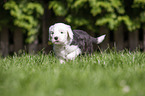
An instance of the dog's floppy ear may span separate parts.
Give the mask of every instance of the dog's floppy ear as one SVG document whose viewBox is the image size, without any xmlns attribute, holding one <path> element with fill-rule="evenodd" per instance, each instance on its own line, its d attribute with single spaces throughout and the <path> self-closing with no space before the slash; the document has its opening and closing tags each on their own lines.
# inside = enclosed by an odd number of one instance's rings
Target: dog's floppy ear
<svg viewBox="0 0 145 96">
<path fill-rule="evenodd" d="M 67 25 L 67 28 L 68 38 L 71 43 L 73 39 L 73 32 L 71 28 L 71 26 Z"/>
<path fill-rule="evenodd" d="M 49 42 L 50 40 L 50 35 L 53 30 L 54 25 L 51 25 L 49 28 Z"/>
</svg>

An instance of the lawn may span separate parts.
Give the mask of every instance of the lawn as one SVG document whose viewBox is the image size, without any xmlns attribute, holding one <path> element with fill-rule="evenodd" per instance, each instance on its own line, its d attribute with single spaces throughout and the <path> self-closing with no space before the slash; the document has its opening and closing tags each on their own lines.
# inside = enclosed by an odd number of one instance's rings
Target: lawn
<svg viewBox="0 0 145 96">
<path fill-rule="evenodd" d="M 137 52 L 133 52 L 131 53 L 127 51 L 120 52 L 110 51 L 112 52 L 95 53 L 91 56 L 82 56 L 78 57 L 73 61 L 66 62 L 66 64 L 60 64 L 58 60 L 51 54 L 45 55 L 40 53 L 35 55 L 24 54 L 20 56 L 15 55 L 11 57 L 4 58 L 0 57 L 0 96 L 145 96 L 145 53 Z"/>
</svg>

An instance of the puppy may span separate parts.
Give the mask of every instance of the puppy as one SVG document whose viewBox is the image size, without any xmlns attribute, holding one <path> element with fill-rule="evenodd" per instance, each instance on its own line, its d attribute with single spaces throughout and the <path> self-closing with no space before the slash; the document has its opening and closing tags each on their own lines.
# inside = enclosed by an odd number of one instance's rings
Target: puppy
<svg viewBox="0 0 145 96">
<path fill-rule="evenodd" d="M 80 30 L 73 30 L 70 28 L 72 27 L 63 23 L 57 23 L 49 27 L 49 39 L 53 44 L 53 48 L 55 55 L 59 58 L 60 62 L 61 63 L 65 63 L 65 61 L 69 60 L 73 60 L 80 54 L 92 53 L 93 51 L 93 43 L 98 44 L 102 42 L 104 40 L 105 36 L 106 35 L 103 35 L 97 38 L 95 38 L 91 36 L 84 31 Z"/>
</svg>

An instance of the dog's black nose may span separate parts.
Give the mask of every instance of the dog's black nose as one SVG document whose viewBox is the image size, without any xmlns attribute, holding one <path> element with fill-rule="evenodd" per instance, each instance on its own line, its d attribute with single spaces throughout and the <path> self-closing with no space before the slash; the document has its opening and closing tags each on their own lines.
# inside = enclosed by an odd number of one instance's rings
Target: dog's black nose
<svg viewBox="0 0 145 96">
<path fill-rule="evenodd" d="M 58 37 L 54 37 L 55 40 L 58 40 Z"/>
</svg>

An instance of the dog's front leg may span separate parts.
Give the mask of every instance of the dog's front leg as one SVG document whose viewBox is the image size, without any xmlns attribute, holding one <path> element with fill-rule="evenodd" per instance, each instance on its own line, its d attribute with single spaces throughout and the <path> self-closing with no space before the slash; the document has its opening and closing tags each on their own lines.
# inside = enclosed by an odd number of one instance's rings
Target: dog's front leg
<svg viewBox="0 0 145 96">
<path fill-rule="evenodd" d="M 63 64 L 65 63 L 65 60 L 61 58 L 59 58 L 60 63 Z"/>
</svg>

